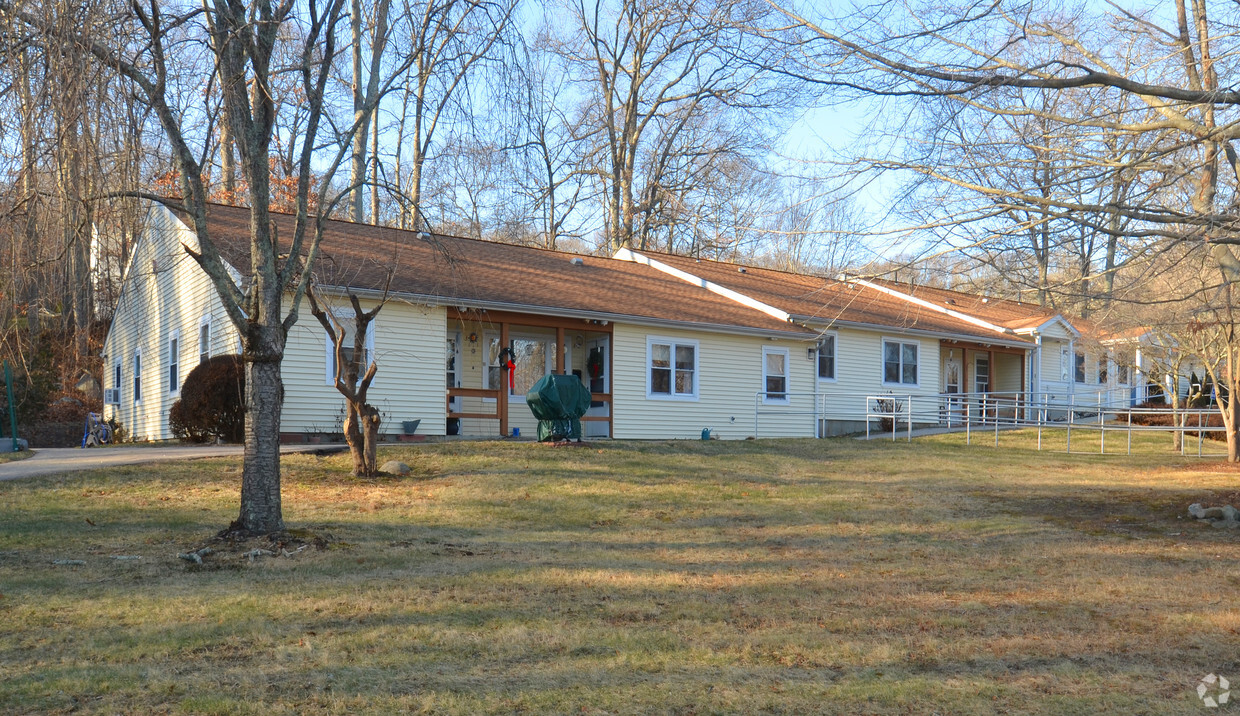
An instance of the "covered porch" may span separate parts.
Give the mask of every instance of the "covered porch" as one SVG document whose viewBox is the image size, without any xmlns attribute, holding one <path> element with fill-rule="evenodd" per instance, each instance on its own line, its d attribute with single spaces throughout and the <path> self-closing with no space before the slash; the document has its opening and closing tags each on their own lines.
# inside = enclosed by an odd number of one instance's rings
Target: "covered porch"
<svg viewBox="0 0 1240 716">
<path fill-rule="evenodd" d="M 940 410 L 940 423 L 949 426 L 960 423 L 968 416 L 975 418 L 1015 418 L 1028 398 L 1028 364 L 1031 353 L 1029 349 L 983 343 L 943 339 L 940 343 L 940 392 L 943 397 Z"/>
<path fill-rule="evenodd" d="M 447 309 L 446 370 L 447 431 L 449 435 L 484 436 L 536 435 L 537 422 L 526 405 L 525 394 L 539 379 L 548 374 L 575 374 L 592 393 L 591 408 L 582 419 L 582 437 L 603 438 L 612 436 L 612 408 L 611 368 L 613 361 L 613 326 L 609 321 L 521 313 L 495 310 L 451 308 Z M 509 349 L 514 367 L 508 371 L 501 360 L 504 347 Z"/>
</svg>

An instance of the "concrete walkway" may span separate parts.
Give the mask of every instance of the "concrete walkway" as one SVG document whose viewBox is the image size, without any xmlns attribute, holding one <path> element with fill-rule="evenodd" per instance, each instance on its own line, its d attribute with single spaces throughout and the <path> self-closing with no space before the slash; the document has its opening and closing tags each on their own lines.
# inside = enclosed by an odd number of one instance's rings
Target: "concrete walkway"
<svg viewBox="0 0 1240 716">
<path fill-rule="evenodd" d="M 0 464 L 0 481 L 127 465 L 215 457 L 238 456 L 243 453 L 243 447 L 238 445 L 212 446 L 178 446 L 160 447 L 56 448 L 37 449 L 31 457 Z M 294 445 L 281 447 L 281 453 L 314 452 L 336 452 L 344 450 L 348 446 Z"/>
</svg>

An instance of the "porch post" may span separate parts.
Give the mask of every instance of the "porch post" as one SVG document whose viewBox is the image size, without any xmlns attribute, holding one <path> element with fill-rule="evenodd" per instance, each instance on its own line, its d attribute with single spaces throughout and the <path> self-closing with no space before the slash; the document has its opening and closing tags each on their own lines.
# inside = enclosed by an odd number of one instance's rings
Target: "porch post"
<svg viewBox="0 0 1240 716">
<path fill-rule="evenodd" d="M 509 374 L 505 365 L 500 371 L 500 380 L 499 393 L 497 401 L 497 411 L 499 416 L 500 434 L 505 437 L 509 434 L 509 418 L 508 414 L 509 396 Z M 500 322 L 500 337 L 501 351 L 510 346 L 508 322 Z"/>
<path fill-rule="evenodd" d="M 565 363 L 564 358 L 566 349 L 565 342 L 565 329 L 561 326 L 557 326 L 556 331 L 556 341 L 555 374 L 565 374 Z"/>
</svg>

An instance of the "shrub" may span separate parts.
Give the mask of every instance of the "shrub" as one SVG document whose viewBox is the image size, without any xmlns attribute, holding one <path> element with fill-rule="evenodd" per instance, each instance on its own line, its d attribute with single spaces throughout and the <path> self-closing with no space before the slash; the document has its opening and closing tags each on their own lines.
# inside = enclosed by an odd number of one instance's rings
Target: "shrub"
<svg viewBox="0 0 1240 716">
<path fill-rule="evenodd" d="M 181 398 L 173 404 L 169 412 L 170 430 L 179 438 L 193 442 L 206 442 L 218 439 L 228 442 L 242 442 L 244 438 L 244 400 L 245 384 L 243 360 L 237 354 L 212 357 L 192 370 L 186 377 L 181 389 Z"/>
</svg>

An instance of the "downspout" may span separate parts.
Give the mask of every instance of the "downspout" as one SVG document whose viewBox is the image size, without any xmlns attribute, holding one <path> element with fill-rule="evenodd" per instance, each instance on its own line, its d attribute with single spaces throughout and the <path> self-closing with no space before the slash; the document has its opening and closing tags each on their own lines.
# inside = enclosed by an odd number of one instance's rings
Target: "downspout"
<svg viewBox="0 0 1240 716">
<path fill-rule="evenodd" d="M 1034 380 L 1030 383 L 1034 396 L 1041 396 L 1043 392 L 1042 389 L 1042 336 L 1039 332 L 1034 334 L 1035 342 L 1035 354 L 1036 368 L 1033 372 Z"/>
<path fill-rule="evenodd" d="M 817 345 L 814 351 L 811 372 L 814 388 L 813 395 L 814 405 L 813 409 L 814 427 L 816 437 L 820 438 L 824 437 L 821 422 L 819 411 L 820 383 L 818 373 L 818 367 L 819 359 Z"/>
</svg>

